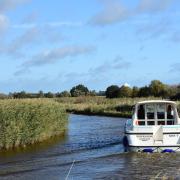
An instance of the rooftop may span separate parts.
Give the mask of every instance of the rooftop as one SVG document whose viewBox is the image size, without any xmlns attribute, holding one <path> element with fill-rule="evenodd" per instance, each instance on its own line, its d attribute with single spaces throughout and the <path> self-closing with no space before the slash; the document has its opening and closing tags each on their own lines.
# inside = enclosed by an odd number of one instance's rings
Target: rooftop
<svg viewBox="0 0 180 180">
<path fill-rule="evenodd" d="M 148 100 L 146 101 L 142 101 L 137 103 L 137 104 L 141 104 L 154 103 L 164 103 L 173 104 L 177 104 L 175 102 L 167 100 Z"/>
</svg>

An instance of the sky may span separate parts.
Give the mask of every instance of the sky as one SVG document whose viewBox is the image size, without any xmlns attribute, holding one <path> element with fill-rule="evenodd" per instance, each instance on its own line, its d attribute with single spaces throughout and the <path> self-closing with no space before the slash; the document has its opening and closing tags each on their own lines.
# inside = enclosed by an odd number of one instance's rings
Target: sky
<svg viewBox="0 0 180 180">
<path fill-rule="evenodd" d="M 135 86 L 141 87 L 149 84 L 152 80 L 157 79 L 168 84 L 180 84 L 180 0 L 52 0 L 0 0 L 0 92 L 8 93 L 17 91 L 38 92 L 39 90 L 57 92 L 65 90 L 70 90 L 74 85 L 83 84 L 92 90 L 104 90 L 109 86 L 114 84 L 120 86 L 127 83 L 132 87 Z"/>
</svg>

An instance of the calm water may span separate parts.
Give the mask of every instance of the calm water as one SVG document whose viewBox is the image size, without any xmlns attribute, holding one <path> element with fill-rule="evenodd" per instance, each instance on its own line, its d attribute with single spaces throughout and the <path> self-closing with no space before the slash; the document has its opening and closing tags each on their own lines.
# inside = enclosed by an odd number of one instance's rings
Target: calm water
<svg viewBox="0 0 180 180">
<path fill-rule="evenodd" d="M 66 178 L 70 169 L 71 169 L 68 179 L 132 179 L 180 179 L 180 154 L 156 154 L 124 153 L 122 144 L 123 130 L 125 119 L 118 118 L 102 117 L 90 116 L 70 115 L 69 120 L 69 129 L 66 136 L 62 138 L 57 138 L 45 143 L 26 148 L 26 150 L 18 149 L 12 152 L 0 152 L 0 179 L 27 179 L 60 180 Z M 73 160 L 74 162 L 72 167 Z"/>
</svg>

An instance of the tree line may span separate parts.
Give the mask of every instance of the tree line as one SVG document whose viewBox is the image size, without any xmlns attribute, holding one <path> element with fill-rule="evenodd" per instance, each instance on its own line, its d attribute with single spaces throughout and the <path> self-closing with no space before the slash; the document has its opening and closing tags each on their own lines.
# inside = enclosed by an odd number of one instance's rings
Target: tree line
<svg viewBox="0 0 180 180">
<path fill-rule="evenodd" d="M 112 85 L 107 88 L 105 93 L 107 98 L 112 98 L 129 97 L 133 97 L 131 98 L 140 97 L 148 97 L 152 96 L 156 97 L 160 97 L 173 100 L 179 100 L 180 98 L 180 85 L 171 86 L 163 83 L 161 81 L 157 80 L 153 80 L 148 86 L 140 87 L 141 88 L 134 86 L 133 88 L 124 85 L 120 87 L 116 85 Z"/>
<path fill-rule="evenodd" d="M 19 92 L 9 93 L 8 95 L 1 93 L 0 94 L 0 99 L 12 98 L 16 99 L 23 98 L 49 98 L 68 97 L 89 96 L 106 96 L 106 98 L 116 98 L 129 97 L 133 98 L 138 97 L 150 97 L 148 96 L 160 97 L 173 100 L 180 100 L 180 85 L 176 85 L 172 86 L 165 84 L 158 80 L 154 80 L 147 86 L 141 87 L 137 87 L 135 86 L 131 88 L 131 87 L 124 85 L 123 86 L 113 85 L 109 86 L 105 91 L 101 91 L 97 92 L 95 90 L 91 91 L 85 86 L 81 84 L 80 84 L 76 86 L 72 87 L 70 91 L 64 91 L 55 93 L 49 92 L 45 93 L 42 91 L 37 92 L 39 93 L 28 93 L 24 91 Z"/>
</svg>

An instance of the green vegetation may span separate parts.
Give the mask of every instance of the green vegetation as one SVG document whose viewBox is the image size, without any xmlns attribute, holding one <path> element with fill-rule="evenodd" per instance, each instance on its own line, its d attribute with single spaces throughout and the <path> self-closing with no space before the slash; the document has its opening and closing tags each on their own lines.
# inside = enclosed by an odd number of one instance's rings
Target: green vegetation
<svg viewBox="0 0 180 180">
<path fill-rule="evenodd" d="M 14 99 L 35 98 L 49 98 L 70 97 L 91 96 L 106 96 L 106 98 L 129 98 L 150 97 L 155 97 L 173 100 L 180 100 L 180 85 L 171 85 L 165 84 L 158 80 L 152 80 L 148 86 L 140 87 L 130 87 L 127 85 L 120 86 L 116 85 L 112 85 L 106 88 L 106 91 L 101 91 L 97 92 L 94 90 L 89 90 L 88 87 L 84 86 L 85 85 L 80 84 L 76 86 L 72 87 L 70 91 L 65 90 L 65 91 L 55 93 L 51 92 L 44 93 L 43 91 L 39 91 L 38 93 L 28 93 L 24 91 L 11 93 L 8 95 L 1 93 L 0 94 L 0 99 Z"/>
<path fill-rule="evenodd" d="M 87 95 L 89 91 L 88 88 L 83 85 L 80 84 L 80 85 L 73 87 L 70 91 L 72 97 L 85 96 Z"/>
<path fill-rule="evenodd" d="M 56 135 L 60 135 L 64 134 L 66 129 L 67 123 L 67 115 L 64 109 L 60 105 L 60 104 L 51 100 L 43 99 L 35 99 L 33 100 L 27 99 L 25 100 L 0 100 L 0 149 L 7 149 L 12 148 L 18 146 L 25 146 L 29 144 L 32 144 L 36 142 L 40 142 L 51 137 Z"/>
<path fill-rule="evenodd" d="M 147 98 L 119 98 L 107 99 L 109 98 L 94 96 L 96 97 L 72 97 L 56 98 L 55 101 L 59 102 L 61 106 L 63 106 L 67 111 L 68 112 L 77 114 L 96 115 L 106 116 L 123 117 L 127 117 L 127 118 L 131 117 L 132 113 L 132 109 L 133 105 L 140 101 L 147 100 L 158 99 L 162 99 L 160 98 L 149 97 Z M 179 113 L 180 111 L 180 102 L 178 102 L 177 101 Z"/>
<path fill-rule="evenodd" d="M 149 96 L 157 97 L 173 99 L 177 99 L 179 98 L 178 93 L 180 93 L 180 86 L 170 86 L 161 82 L 162 81 L 157 80 L 153 80 L 149 85 L 150 86 L 145 86 L 140 88 L 136 87 L 131 88 L 127 86 L 123 86 L 119 87 L 117 85 L 113 85 L 109 86 L 106 90 L 106 97 L 108 98 L 112 98 L 129 97 L 151 97 Z"/>
<path fill-rule="evenodd" d="M 149 99 L 153 99 L 151 97 L 149 98 L 120 98 L 108 99 L 104 97 L 97 97 L 99 96 L 92 97 L 88 96 L 86 97 L 72 97 L 66 98 L 68 97 L 60 98 L 56 98 L 55 101 L 59 102 L 61 106 L 62 106 L 69 112 L 77 114 L 96 115 L 108 116 L 123 117 L 131 117 L 131 113 L 132 107 L 136 102 Z"/>
</svg>

